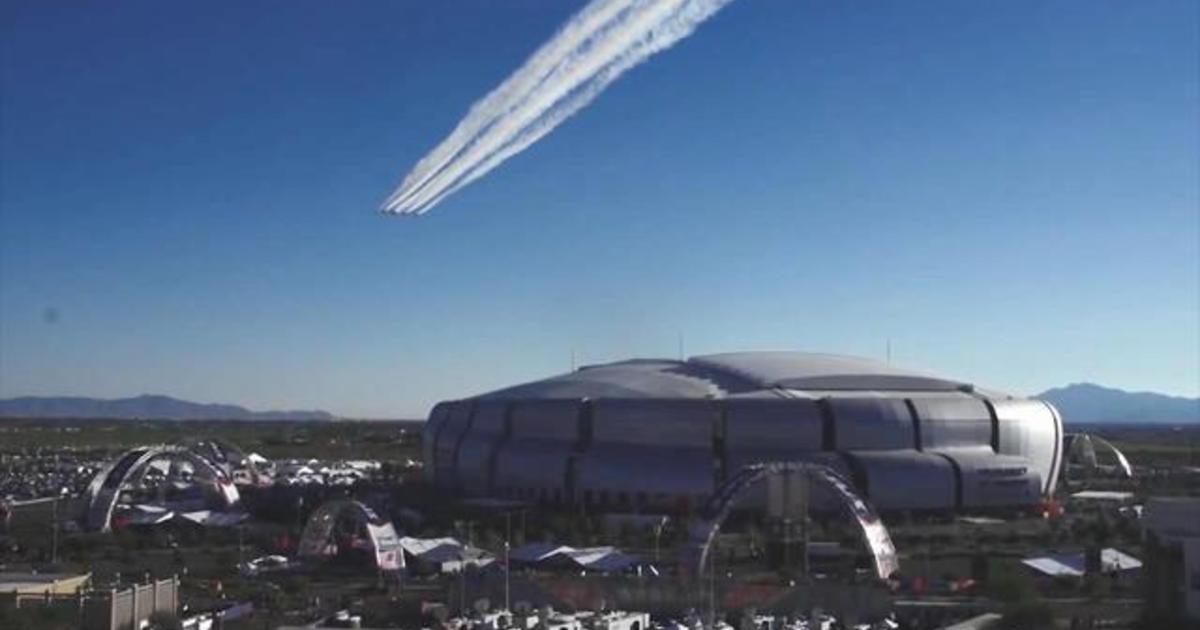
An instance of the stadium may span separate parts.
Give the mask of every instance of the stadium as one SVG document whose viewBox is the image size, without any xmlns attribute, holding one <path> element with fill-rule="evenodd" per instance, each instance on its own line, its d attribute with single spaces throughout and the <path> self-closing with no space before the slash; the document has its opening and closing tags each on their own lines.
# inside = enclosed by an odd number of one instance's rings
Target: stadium
<svg viewBox="0 0 1200 630">
<path fill-rule="evenodd" d="M 1063 424 L 1056 410 L 1046 402 L 985 390 L 974 385 L 860 358 L 796 352 L 742 352 L 699 356 L 684 360 L 639 359 L 586 367 L 573 372 L 435 406 L 424 429 L 425 463 L 432 484 L 465 496 L 507 498 L 553 505 L 581 505 L 596 511 L 668 511 L 701 505 L 742 468 L 759 462 L 807 462 L 825 465 L 852 481 L 858 492 L 880 511 L 977 511 L 1032 508 L 1053 492 L 1062 457 Z"/>
</svg>

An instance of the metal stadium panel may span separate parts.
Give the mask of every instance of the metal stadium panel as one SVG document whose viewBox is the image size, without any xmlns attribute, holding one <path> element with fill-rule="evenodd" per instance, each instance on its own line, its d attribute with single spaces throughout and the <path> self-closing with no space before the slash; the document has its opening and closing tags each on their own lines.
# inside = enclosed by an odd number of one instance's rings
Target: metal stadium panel
<svg viewBox="0 0 1200 630">
<path fill-rule="evenodd" d="M 700 503 L 742 467 L 765 461 L 821 462 L 842 470 L 861 492 L 883 510 L 948 510 L 1031 506 L 1053 491 L 1061 459 L 1061 420 L 1048 404 L 975 388 L 971 384 L 864 359 L 792 352 L 745 352 L 695 357 L 687 360 L 633 360 L 595 366 L 436 407 L 424 434 L 434 456 L 431 473 L 436 484 L 472 497 L 505 496 L 537 501 L 582 503 L 602 510 L 667 510 Z M 746 500 L 763 506 L 767 495 L 755 490 Z"/>
</svg>

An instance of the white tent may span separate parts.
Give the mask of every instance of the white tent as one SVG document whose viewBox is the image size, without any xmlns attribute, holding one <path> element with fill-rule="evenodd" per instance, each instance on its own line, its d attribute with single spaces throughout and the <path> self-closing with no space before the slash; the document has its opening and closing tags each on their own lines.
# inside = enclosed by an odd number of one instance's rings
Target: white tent
<svg viewBox="0 0 1200 630">
<path fill-rule="evenodd" d="M 1040 573 L 1050 576 L 1070 576 L 1077 577 L 1085 574 L 1085 558 L 1083 553 L 1077 554 L 1059 554 L 1034 557 L 1023 559 L 1022 563 Z M 1139 569 L 1143 566 L 1141 561 L 1114 548 L 1106 548 L 1101 551 L 1101 572 L 1119 572 Z"/>
<path fill-rule="evenodd" d="M 420 564 L 433 568 L 442 573 L 450 573 L 459 571 L 468 566 L 482 567 L 491 564 L 495 558 L 485 550 L 465 545 L 453 538 L 438 538 L 424 539 L 404 537 L 399 540 L 400 547 Z"/>
<path fill-rule="evenodd" d="M 196 511 L 176 513 L 178 518 L 206 527 L 233 527 L 245 521 L 248 515 L 242 512 L 216 512 L 209 510 L 200 510 Z"/>
<path fill-rule="evenodd" d="M 530 543 L 511 550 L 509 554 L 510 560 L 514 562 L 532 564 L 540 562 L 557 554 L 575 550 L 572 547 L 550 543 Z"/>
<path fill-rule="evenodd" d="M 566 564 L 579 569 L 602 572 L 616 572 L 623 571 L 641 564 L 641 560 L 637 557 L 623 552 L 611 546 L 580 548 L 549 543 L 531 543 L 513 550 L 509 556 L 512 561 L 527 564 L 550 566 Z"/>
<path fill-rule="evenodd" d="M 126 524 L 133 525 L 157 525 L 168 521 L 175 517 L 176 512 L 160 506 L 139 504 L 132 506 L 121 513 L 120 517 Z"/>
</svg>

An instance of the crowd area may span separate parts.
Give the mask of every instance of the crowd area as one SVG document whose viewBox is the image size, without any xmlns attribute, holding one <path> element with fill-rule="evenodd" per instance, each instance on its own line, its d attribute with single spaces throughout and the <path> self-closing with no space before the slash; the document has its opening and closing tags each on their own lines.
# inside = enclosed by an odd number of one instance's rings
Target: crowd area
<svg viewBox="0 0 1200 630">
<path fill-rule="evenodd" d="M 50 453 L 40 452 L 0 454 L 0 500 L 19 501 L 41 498 L 82 494 L 96 473 L 107 463 L 107 458 L 97 454 L 67 450 L 57 450 Z"/>
<path fill-rule="evenodd" d="M 84 494 L 90 482 L 118 456 L 119 452 L 103 451 L 78 451 L 71 448 L 25 452 L 0 453 L 0 501 L 12 502 L 54 497 L 76 496 Z M 239 484 L 270 485 L 308 485 L 351 486 L 357 483 L 395 474 L 394 466 L 371 460 L 341 460 L 293 459 L 274 462 L 252 453 L 256 472 L 251 476 L 245 467 L 232 471 L 235 482 Z M 160 467 L 151 465 L 148 470 L 152 479 Z"/>
</svg>

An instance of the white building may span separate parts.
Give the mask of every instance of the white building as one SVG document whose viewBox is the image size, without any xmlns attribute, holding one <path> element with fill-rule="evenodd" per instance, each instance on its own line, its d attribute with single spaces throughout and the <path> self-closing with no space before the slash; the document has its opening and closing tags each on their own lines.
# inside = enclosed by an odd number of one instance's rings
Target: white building
<svg viewBox="0 0 1200 630">
<path fill-rule="evenodd" d="M 471 398 L 437 404 L 424 428 L 426 472 L 436 485 L 471 496 L 507 497 L 544 503 L 581 504 L 605 511 L 661 511 L 702 502 L 745 465 L 768 461 L 806 461 L 824 464 L 841 472 L 880 510 L 949 510 L 1033 506 L 1054 489 L 1062 457 L 1063 429 L 1056 409 L 1044 402 L 980 389 L 968 383 L 925 374 L 866 359 L 791 352 L 742 352 L 694 357 L 687 360 L 634 360 L 596 366 Z"/>
</svg>

